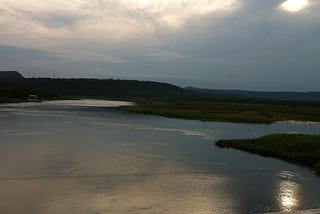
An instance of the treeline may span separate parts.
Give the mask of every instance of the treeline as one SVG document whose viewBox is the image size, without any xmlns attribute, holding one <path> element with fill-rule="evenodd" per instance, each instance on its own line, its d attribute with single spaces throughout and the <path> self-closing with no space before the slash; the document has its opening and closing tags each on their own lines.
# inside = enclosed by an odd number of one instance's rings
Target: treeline
<svg viewBox="0 0 320 214">
<path fill-rule="evenodd" d="M 188 93 L 180 87 L 165 83 L 148 81 L 126 80 L 116 80 L 110 79 L 106 80 L 90 79 L 61 79 L 39 78 L 16 79 L 2 78 L 0 81 L 0 97 L 5 98 L 26 98 L 31 94 L 36 94 L 44 99 L 47 98 L 62 97 L 66 96 L 71 97 L 84 97 L 117 98 L 127 99 L 134 98 L 146 98 L 148 99 L 153 98 L 176 99 L 182 97 Z"/>
<path fill-rule="evenodd" d="M 191 87 L 187 87 L 185 90 L 197 92 L 209 98 L 218 99 L 225 99 L 227 98 L 231 100 L 235 100 L 262 101 L 262 100 L 267 101 L 277 101 L 282 102 L 280 101 L 286 102 L 286 101 L 290 102 L 294 101 L 299 102 L 320 102 L 320 92 L 304 92 L 282 91 L 275 91 L 271 92 L 261 91 L 256 91 L 234 90 L 223 90 L 207 89 L 203 89 Z"/>
<path fill-rule="evenodd" d="M 106 80 L 94 79 L 62 79 L 40 78 L 24 78 L 19 72 L 13 71 L 0 72 L 0 102 L 14 102 L 27 100 L 29 95 L 36 94 L 41 99 L 58 99 L 74 97 L 75 98 L 92 98 L 115 99 L 140 100 L 144 101 L 149 100 L 185 101 L 210 102 L 243 103 L 252 103 L 274 105 L 274 104 L 289 105 L 320 105 L 320 92 L 310 92 L 306 93 L 300 92 L 262 92 L 246 91 L 224 90 L 215 90 L 192 88 L 193 87 L 183 88 L 171 84 L 149 81 L 127 80 L 118 80 L 110 79 Z"/>
</svg>

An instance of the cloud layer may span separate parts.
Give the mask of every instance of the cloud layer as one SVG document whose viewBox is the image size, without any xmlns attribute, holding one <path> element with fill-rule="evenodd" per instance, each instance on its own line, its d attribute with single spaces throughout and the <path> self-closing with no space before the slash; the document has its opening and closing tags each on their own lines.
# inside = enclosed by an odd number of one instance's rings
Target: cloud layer
<svg viewBox="0 0 320 214">
<path fill-rule="evenodd" d="M 51 1 L 29 0 L 0 0 L 0 57 L 0 69 L 19 69 L 27 76 L 50 76 L 53 72 L 62 77 L 92 77 L 96 78 L 115 77 L 163 80 L 184 85 L 193 84 L 201 87 L 235 88 L 265 90 L 320 90 L 315 80 L 320 78 L 320 60 L 319 13 L 320 5 L 314 0 L 308 0 L 308 6 L 294 12 L 283 9 L 284 0 L 271 1 L 267 0 L 256 1 L 252 0 L 173 0 L 73 0 L 67 1 L 59 0 Z"/>
</svg>

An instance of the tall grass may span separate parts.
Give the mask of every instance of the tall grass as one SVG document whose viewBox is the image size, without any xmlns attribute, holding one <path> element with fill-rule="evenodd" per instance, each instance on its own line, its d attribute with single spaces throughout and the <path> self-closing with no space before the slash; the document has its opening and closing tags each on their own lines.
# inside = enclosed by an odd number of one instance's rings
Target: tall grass
<svg viewBox="0 0 320 214">
<path fill-rule="evenodd" d="M 261 137 L 256 139 L 234 140 L 221 140 L 215 143 L 218 146 L 224 148 L 233 148 L 257 154 L 264 156 L 277 158 L 283 160 L 296 164 L 307 167 L 315 171 L 320 176 L 320 136 L 316 135 L 290 134 L 274 134 Z"/>
<path fill-rule="evenodd" d="M 243 103 L 218 102 L 208 101 L 178 101 L 156 100 L 150 100 L 143 102 L 136 106 L 121 107 L 122 110 L 132 112 L 159 115 L 169 117 L 204 120 L 205 121 L 222 121 L 231 122 L 254 123 L 272 123 L 278 121 L 292 120 L 307 121 L 320 121 L 320 105 L 299 105 L 287 104 L 289 105 L 281 104 L 265 104 Z"/>
</svg>

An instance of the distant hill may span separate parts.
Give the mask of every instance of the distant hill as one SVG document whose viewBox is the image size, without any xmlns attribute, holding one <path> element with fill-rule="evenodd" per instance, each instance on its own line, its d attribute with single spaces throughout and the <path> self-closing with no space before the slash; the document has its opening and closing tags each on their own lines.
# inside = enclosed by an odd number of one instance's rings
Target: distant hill
<svg viewBox="0 0 320 214">
<path fill-rule="evenodd" d="M 315 102 L 320 102 L 320 92 L 262 92 L 256 91 L 234 90 L 224 90 L 208 89 L 204 89 L 192 87 L 186 87 L 185 90 L 198 93 L 204 97 L 215 99 L 232 100 L 267 100 L 282 101 Z"/>
<path fill-rule="evenodd" d="M 63 79 L 41 78 L 24 78 L 18 71 L 0 71 L 0 102 L 5 102 L 9 100 L 22 99 L 27 99 L 30 94 L 37 94 L 42 99 L 65 97 L 79 97 L 113 99 L 134 99 L 139 98 L 154 99 L 161 98 L 178 100 L 211 101 L 236 102 L 248 102 L 257 103 L 266 102 L 270 103 L 285 102 L 315 102 L 320 103 L 320 92 L 263 92 L 236 90 L 216 90 L 196 88 L 192 87 L 182 88 L 171 84 L 151 81 L 125 80 L 119 80 L 109 79 L 105 80 L 93 79 Z"/>
<path fill-rule="evenodd" d="M 167 98 L 173 99 L 181 97 L 188 92 L 177 86 L 165 83 L 148 81 L 126 80 L 116 80 L 110 79 L 106 80 L 90 79 L 61 79 L 39 78 L 12 79 L 0 78 L 0 97 L 8 96 L 22 97 L 26 97 L 30 94 L 37 94 L 41 97 L 56 97 L 63 96 L 107 98 Z"/>
<path fill-rule="evenodd" d="M 0 78 L 11 79 L 22 79 L 24 78 L 19 72 L 15 71 L 0 71 Z"/>
</svg>

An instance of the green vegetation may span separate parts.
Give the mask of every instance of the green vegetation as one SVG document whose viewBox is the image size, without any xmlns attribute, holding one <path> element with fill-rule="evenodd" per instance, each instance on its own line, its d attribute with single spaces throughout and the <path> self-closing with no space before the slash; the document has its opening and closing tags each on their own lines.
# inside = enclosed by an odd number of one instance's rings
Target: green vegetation
<svg viewBox="0 0 320 214">
<path fill-rule="evenodd" d="M 237 91 L 197 90 L 183 89 L 177 86 L 165 83 L 147 81 L 127 80 L 116 80 L 110 79 L 106 80 L 92 79 L 61 79 L 39 78 L 25 78 L 17 72 L 0 72 L 0 103 L 7 102 L 18 102 L 27 101 L 30 94 L 38 95 L 39 99 L 44 100 L 76 98 L 122 99 L 139 103 L 139 105 L 130 107 L 121 107 L 122 110 L 131 112 L 152 114 L 170 117 L 189 119 L 194 119 L 208 121 L 218 121 L 252 123 L 269 123 L 286 120 L 313 121 L 320 121 L 320 102 L 317 102 L 318 93 L 310 93 L 308 102 L 302 99 L 296 99 L 299 97 L 307 96 L 307 93 L 268 93 Z M 274 96 L 279 98 L 269 99 Z"/>
<path fill-rule="evenodd" d="M 285 104 L 266 104 L 244 103 L 221 102 L 209 101 L 180 101 L 158 100 L 147 100 L 136 106 L 131 106 L 121 107 L 120 109 L 125 111 L 137 113 L 153 114 L 162 116 L 178 118 L 203 120 L 204 121 L 223 121 L 230 122 L 253 123 L 272 123 L 278 121 L 292 120 L 307 121 L 320 121 L 320 105 L 312 104 L 295 104 L 291 103 Z"/>
<path fill-rule="evenodd" d="M 314 135 L 292 134 L 272 134 L 274 135 L 269 135 L 256 139 L 234 140 L 221 140 L 215 143 L 218 146 L 224 148 L 233 148 L 246 151 L 252 153 L 258 154 L 264 156 L 277 158 L 288 162 L 307 167 L 315 171 L 320 176 L 320 136 Z"/>
</svg>

